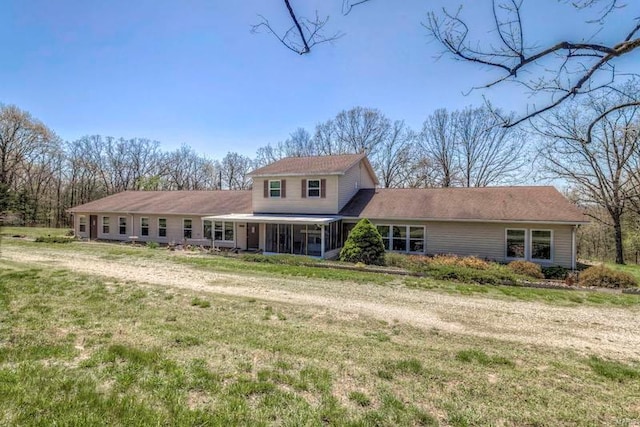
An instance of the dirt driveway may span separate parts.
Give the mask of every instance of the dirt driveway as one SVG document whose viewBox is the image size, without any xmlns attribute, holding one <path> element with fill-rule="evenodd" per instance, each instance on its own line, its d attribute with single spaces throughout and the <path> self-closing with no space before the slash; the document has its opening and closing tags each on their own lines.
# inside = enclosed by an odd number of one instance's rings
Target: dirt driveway
<svg viewBox="0 0 640 427">
<path fill-rule="evenodd" d="M 583 306 L 561 307 L 532 302 L 510 301 L 478 296 L 449 295 L 434 291 L 414 290 L 399 286 L 386 286 L 363 284 L 349 286 L 342 282 L 304 278 L 268 278 L 260 275 L 208 272 L 177 263 L 135 258 L 112 260 L 78 251 L 61 253 L 50 249 L 31 247 L 27 250 L 18 247 L 3 251 L 2 258 L 35 265 L 52 266 L 109 278 L 234 296 L 238 296 L 301 305 L 311 305 L 333 310 L 348 316 L 369 316 L 388 321 L 397 321 L 427 329 L 433 328 L 452 333 L 494 338 L 522 343 L 572 349 L 585 354 L 598 354 L 621 359 L 640 359 L 640 307 L 626 308 Z"/>
</svg>

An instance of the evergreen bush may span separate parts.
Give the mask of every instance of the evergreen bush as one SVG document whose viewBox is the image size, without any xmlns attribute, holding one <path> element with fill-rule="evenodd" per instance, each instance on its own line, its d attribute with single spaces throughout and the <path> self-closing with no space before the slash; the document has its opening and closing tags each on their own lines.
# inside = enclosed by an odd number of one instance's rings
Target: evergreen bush
<svg viewBox="0 0 640 427">
<path fill-rule="evenodd" d="M 385 265 L 385 250 L 382 238 L 376 228 L 368 219 L 364 218 L 357 223 L 350 233 L 340 253 L 340 260 L 355 263 L 363 263 L 369 265 Z"/>
</svg>

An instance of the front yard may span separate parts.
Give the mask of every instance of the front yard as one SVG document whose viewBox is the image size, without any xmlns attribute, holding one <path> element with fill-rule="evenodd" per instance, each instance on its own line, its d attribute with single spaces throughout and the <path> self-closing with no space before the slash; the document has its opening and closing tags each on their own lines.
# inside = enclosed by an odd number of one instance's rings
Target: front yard
<svg viewBox="0 0 640 427">
<path fill-rule="evenodd" d="M 3 239 L 0 260 L 0 401 L 3 424 L 218 425 L 524 425 L 636 425 L 640 419 L 640 325 L 640 296 L 479 285 L 361 272 L 250 262 L 232 258 L 177 254 L 162 250 L 106 244 L 80 243 L 57 245 Z"/>
</svg>

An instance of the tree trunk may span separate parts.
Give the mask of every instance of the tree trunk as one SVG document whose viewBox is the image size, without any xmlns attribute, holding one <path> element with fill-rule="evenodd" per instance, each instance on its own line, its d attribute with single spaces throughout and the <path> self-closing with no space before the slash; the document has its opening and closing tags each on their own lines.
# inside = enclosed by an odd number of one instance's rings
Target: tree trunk
<svg viewBox="0 0 640 427">
<path fill-rule="evenodd" d="M 622 233 L 622 227 L 620 218 L 616 218 L 614 221 L 615 240 L 616 252 L 616 261 L 615 259 L 616 264 L 624 264 L 623 244 Z"/>
</svg>

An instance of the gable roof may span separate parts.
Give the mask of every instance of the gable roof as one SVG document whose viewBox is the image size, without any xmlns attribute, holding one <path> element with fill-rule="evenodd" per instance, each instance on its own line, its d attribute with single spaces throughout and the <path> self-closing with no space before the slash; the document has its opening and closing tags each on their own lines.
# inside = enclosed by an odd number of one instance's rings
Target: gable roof
<svg viewBox="0 0 640 427">
<path fill-rule="evenodd" d="M 323 156 L 295 157 L 287 157 L 253 171 L 249 175 L 253 177 L 280 176 L 298 176 L 321 175 L 342 175 L 354 165 L 363 160 L 370 166 L 364 153 L 358 154 L 331 155 Z"/>
<path fill-rule="evenodd" d="M 157 214 L 208 215 L 217 215 L 233 213 L 251 213 L 251 190 L 217 190 L 215 191 L 126 191 L 109 196 L 69 209 L 69 212 L 88 213 Z"/>
<path fill-rule="evenodd" d="M 498 221 L 564 223 L 576 224 L 589 222 L 587 218 L 579 208 L 573 204 L 552 186 L 528 187 L 517 187 L 449 188 L 411 189 L 361 189 L 339 213 L 344 216 L 377 219 L 389 219 L 408 220 L 412 219 L 446 221 Z"/>
</svg>

